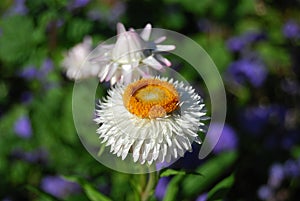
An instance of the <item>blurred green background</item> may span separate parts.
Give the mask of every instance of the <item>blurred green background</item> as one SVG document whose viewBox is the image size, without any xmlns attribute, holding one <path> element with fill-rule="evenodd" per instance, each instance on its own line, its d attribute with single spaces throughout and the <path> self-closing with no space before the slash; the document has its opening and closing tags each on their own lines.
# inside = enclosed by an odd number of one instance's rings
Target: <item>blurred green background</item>
<svg viewBox="0 0 300 201">
<path fill-rule="evenodd" d="M 190 37 L 205 49 L 214 61 L 224 81 L 228 100 L 228 111 L 225 129 L 215 151 L 207 158 L 201 161 L 197 159 L 197 145 L 195 153 L 190 153 L 171 167 L 179 172 L 161 178 L 151 200 L 295 200 L 300 198 L 300 117 L 299 97 L 300 65 L 300 1 L 250 0 L 231 1 L 219 0 L 159 0 L 147 1 L 131 0 L 125 1 L 109 0 L 3 0 L 0 3 L 0 176 L 0 200 L 5 201 L 48 200 L 139 200 L 140 188 L 145 185 L 146 176 L 123 174 L 107 168 L 92 158 L 82 145 L 75 130 L 72 115 L 72 94 L 73 82 L 67 79 L 61 67 L 61 63 L 65 52 L 82 41 L 85 36 L 91 36 L 95 45 L 116 35 L 116 22 L 122 22 L 127 27 L 142 28 L 149 22 L 156 28 L 170 29 Z M 183 62 L 172 55 L 166 55 L 173 62 L 173 68 L 179 72 L 197 89 L 206 88 L 196 73 Z M 98 95 L 100 97 L 106 94 L 107 85 L 103 85 Z M 188 174 L 195 171 L 200 175 Z M 188 172 L 183 174 L 182 169 Z"/>
</svg>

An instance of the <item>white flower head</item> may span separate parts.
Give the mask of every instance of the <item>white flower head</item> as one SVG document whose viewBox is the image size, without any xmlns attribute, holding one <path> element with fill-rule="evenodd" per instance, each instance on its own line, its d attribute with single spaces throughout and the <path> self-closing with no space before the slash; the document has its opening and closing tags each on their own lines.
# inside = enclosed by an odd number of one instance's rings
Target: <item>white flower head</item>
<svg viewBox="0 0 300 201">
<path fill-rule="evenodd" d="M 85 37 L 83 42 L 78 44 L 71 49 L 71 50 L 66 53 L 65 52 L 64 58 L 62 62 L 62 67 L 65 69 L 67 77 L 71 79 L 77 80 L 92 77 L 96 77 L 99 71 L 99 66 L 96 65 L 89 62 L 85 62 L 88 56 L 92 50 L 92 41 L 91 37 Z"/>
<path fill-rule="evenodd" d="M 198 137 L 198 131 L 204 132 L 204 120 L 206 120 L 206 116 L 205 106 L 201 97 L 195 93 L 191 86 L 185 86 L 183 82 L 174 81 L 166 78 L 145 78 L 126 85 L 118 83 L 108 92 L 108 96 L 104 101 L 100 101 L 96 111 L 96 115 L 95 122 L 100 126 L 97 130 L 99 137 L 106 146 L 110 146 L 110 152 L 124 159 L 129 155 L 133 156 L 133 161 L 143 164 L 147 162 L 149 165 L 155 162 L 168 162 L 183 156 L 186 151 L 191 151 L 191 144 L 195 141 L 201 143 Z"/>
<path fill-rule="evenodd" d="M 148 77 L 152 75 L 155 70 L 159 71 L 166 67 L 171 66 L 171 62 L 158 53 L 169 51 L 175 49 L 175 45 L 158 45 L 166 39 L 166 37 L 161 37 L 153 41 L 149 41 L 152 28 L 150 24 L 147 25 L 139 35 L 133 28 L 127 31 L 122 23 L 117 23 L 117 39 L 115 44 L 105 45 L 99 45 L 100 53 L 90 60 L 100 65 L 100 70 L 98 76 L 101 82 L 109 80 L 112 85 L 118 82 L 127 84 L 142 77 Z"/>
</svg>

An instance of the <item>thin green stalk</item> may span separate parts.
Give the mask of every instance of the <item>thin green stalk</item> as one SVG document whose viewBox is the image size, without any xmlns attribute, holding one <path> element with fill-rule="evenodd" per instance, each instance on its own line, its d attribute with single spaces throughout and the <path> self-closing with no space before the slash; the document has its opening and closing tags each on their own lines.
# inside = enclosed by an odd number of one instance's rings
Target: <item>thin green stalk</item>
<svg viewBox="0 0 300 201">
<path fill-rule="evenodd" d="M 147 184 L 145 188 L 141 193 L 141 201 L 145 201 L 149 200 L 149 199 L 153 193 L 157 182 L 157 172 L 152 172 L 148 174 L 148 179 Z"/>
</svg>

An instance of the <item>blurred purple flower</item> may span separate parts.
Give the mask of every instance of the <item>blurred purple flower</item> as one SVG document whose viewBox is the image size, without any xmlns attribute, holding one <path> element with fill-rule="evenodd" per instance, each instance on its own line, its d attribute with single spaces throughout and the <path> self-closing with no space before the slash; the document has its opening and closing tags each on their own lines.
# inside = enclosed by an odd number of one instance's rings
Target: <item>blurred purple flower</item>
<svg viewBox="0 0 300 201">
<path fill-rule="evenodd" d="M 287 131 L 286 131 L 282 139 L 280 140 L 281 142 L 280 146 L 285 149 L 288 150 L 289 150 L 295 145 L 300 142 L 300 137 L 299 132 L 300 134 L 299 130 L 289 130 Z M 277 141 L 279 141 L 278 139 Z"/>
<path fill-rule="evenodd" d="M 235 150 L 238 145 L 238 140 L 236 134 L 236 133 L 233 129 L 233 128 L 226 124 L 225 124 L 223 128 L 222 132 L 217 144 L 216 145 L 213 150 L 214 153 L 219 153 L 224 151 Z"/>
<path fill-rule="evenodd" d="M 8 10 L 6 14 L 7 15 L 23 15 L 27 14 L 28 10 L 25 4 L 26 0 L 14 0 L 13 3 L 13 4 Z"/>
<path fill-rule="evenodd" d="M 296 161 L 297 164 L 300 170 L 300 156 Z"/>
<path fill-rule="evenodd" d="M 92 20 L 96 21 L 100 20 L 102 21 L 106 21 L 112 25 L 114 29 L 115 25 L 115 23 L 119 21 L 120 17 L 126 10 L 126 5 L 124 2 L 118 1 L 116 2 L 115 2 L 109 10 L 108 12 L 102 12 L 100 13 L 98 9 L 93 9 L 89 11 L 88 10 L 87 16 Z"/>
<path fill-rule="evenodd" d="M 92 9 L 87 12 L 87 17 L 92 20 L 95 21 L 100 20 L 102 16 L 97 9 Z"/>
<path fill-rule="evenodd" d="M 27 80 L 32 80 L 37 79 L 40 81 L 44 83 L 47 83 L 47 79 L 46 79 L 48 74 L 53 70 L 54 66 L 52 59 L 46 58 L 43 62 L 40 68 L 39 69 L 33 66 L 26 66 L 20 73 L 19 71 L 19 76 Z"/>
<path fill-rule="evenodd" d="M 43 163 L 43 164 L 47 162 L 48 158 L 48 152 L 45 151 L 47 150 L 41 149 L 37 149 L 39 150 L 35 150 L 30 152 L 25 152 L 23 157 L 25 158 L 22 158 L 26 161 L 30 162 L 31 163 Z"/>
<path fill-rule="evenodd" d="M 246 46 L 246 43 L 244 39 L 240 37 L 236 36 L 233 37 L 227 40 L 226 44 L 228 49 L 231 51 L 235 52 L 240 51 Z"/>
<path fill-rule="evenodd" d="M 158 171 L 162 169 L 170 166 L 171 164 L 172 166 L 172 163 L 162 162 L 160 163 L 156 163 L 156 170 Z"/>
<path fill-rule="evenodd" d="M 24 115 L 20 117 L 16 120 L 16 121 L 14 125 L 14 130 L 17 135 L 22 138 L 30 138 L 32 136 L 32 132 L 31 123 L 29 117 L 25 115 Z"/>
<path fill-rule="evenodd" d="M 160 178 L 156 186 L 155 193 L 156 198 L 159 200 L 163 200 L 164 197 L 167 189 L 168 183 L 169 185 L 170 179 L 167 177 L 163 177 L 161 178 Z"/>
<path fill-rule="evenodd" d="M 39 72 L 37 68 L 33 66 L 26 66 L 19 74 L 19 76 L 25 79 L 30 80 L 34 79 L 38 76 Z"/>
<path fill-rule="evenodd" d="M 261 41 L 266 39 L 267 37 L 265 33 L 264 32 L 256 31 L 248 31 L 250 32 L 246 32 L 244 35 L 245 41 L 248 41 L 246 42 L 251 43 Z"/>
<path fill-rule="evenodd" d="M 300 164 L 296 163 L 298 162 L 293 160 L 289 159 L 291 160 L 286 161 L 283 166 L 285 175 L 291 177 L 296 177 L 300 176 Z"/>
<path fill-rule="evenodd" d="M 41 69 L 41 71 L 45 73 L 45 74 L 49 73 L 52 69 L 53 71 L 53 63 L 51 59 L 47 58 L 46 58 L 43 63 Z"/>
<path fill-rule="evenodd" d="M 196 201 L 206 201 L 207 199 L 207 193 L 203 193 L 205 194 L 201 194 L 201 195 L 197 197 Z"/>
<path fill-rule="evenodd" d="M 262 186 L 261 186 L 258 191 L 258 197 L 262 200 L 269 200 L 269 197 L 270 199 L 273 195 L 272 189 L 268 186 L 266 185 Z"/>
<path fill-rule="evenodd" d="M 241 51 L 248 45 L 265 39 L 266 37 L 266 35 L 264 33 L 256 31 L 249 31 L 251 32 L 246 32 L 243 34 L 239 36 L 234 36 L 228 39 L 226 43 L 227 47 L 230 51 L 235 52 Z"/>
<path fill-rule="evenodd" d="M 46 192 L 58 198 L 65 198 L 72 194 L 74 194 L 80 192 L 80 186 L 76 183 L 68 181 L 63 178 L 59 176 L 47 176 L 43 178 L 41 182 L 41 189 Z"/>
<path fill-rule="evenodd" d="M 296 38 L 300 38 L 300 27 L 298 23 L 297 24 L 294 20 L 290 20 L 286 22 L 283 27 L 283 30 L 282 30 L 285 37 L 291 39 Z"/>
<path fill-rule="evenodd" d="M 69 9 L 73 9 L 85 7 L 90 1 L 91 0 L 73 0 L 69 5 Z"/>
<path fill-rule="evenodd" d="M 47 58 L 43 61 L 43 65 L 42 63 L 41 67 L 38 72 L 38 76 L 37 76 L 40 80 L 44 80 L 45 78 L 49 73 L 50 72 L 53 70 L 54 66 L 52 60 L 48 58 Z"/>
<path fill-rule="evenodd" d="M 41 148 L 29 152 L 22 149 L 16 149 L 12 151 L 11 156 L 14 158 L 25 161 L 31 163 L 39 163 L 43 164 L 47 163 L 48 159 L 48 153 L 45 149 L 41 149 Z"/>
<path fill-rule="evenodd" d="M 276 188 L 280 186 L 285 176 L 283 166 L 280 164 L 273 164 L 270 169 L 269 174 L 269 176 L 268 185 L 274 188 Z"/>
<path fill-rule="evenodd" d="M 126 10 L 126 4 L 124 2 L 118 1 L 117 1 L 112 8 L 110 12 L 110 17 L 107 19 L 111 22 L 109 23 L 114 23 L 118 21 L 119 21 L 120 17 Z"/>
<path fill-rule="evenodd" d="M 272 105 L 271 105 L 267 107 L 269 109 L 270 117 L 270 123 L 271 123 L 277 126 L 281 124 L 282 126 L 286 120 L 285 120 L 287 112 L 287 110 L 284 106 L 280 105 L 274 105 L 276 104 Z"/>
<path fill-rule="evenodd" d="M 228 73 L 236 82 L 244 84 L 247 80 L 252 86 L 256 87 L 260 87 L 263 83 L 267 76 L 267 72 L 263 64 L 260 62 L 256 60 L 252 59 L 244 59 L 233 62 L 230 66 L 229 65 Z"/>
<path fill-rule="evenodd" d="M 55 19 L 57 20 L 53 20 L 48 23 L 46 28 L 47 32 L 51 32 L 50 33 L 54 31 L 58 28 L 62 27 L 64 24 L 64 20 L 60 19 Z"/>
<path fill-rule="evenodd" d="M 253 134 L 257 134 L 261 132 L 264 128 L 267 123 L 268 123 L 272 109 L 270 106 L 266 107 L 256 106 L 258 107 L 249 107 L 245 109 L 241 113 L 241 115 L 240 122 L 243 128 L 248 132 Z"/>
<path fill-rule="evenodd" d="M 263 200 L 280 200 L 282 199 L 278 199 L 279 194 L 277 193 L 281 190 L 283 181 L 287 180 L 291 181 L 291 179 L 294 179 L 300 176 L 300 157 L 298 160 L 294 160 L 290 159 L 288 160 L 283 164 L 276 163 L 271 166 L 269 172 L 269 176 L 267 185 L 264 185 L 259 188 L 258 193 L 259 198 Z M 283 199 L 281 200 L 285 200 L 287 199 Z"/>
</svg>

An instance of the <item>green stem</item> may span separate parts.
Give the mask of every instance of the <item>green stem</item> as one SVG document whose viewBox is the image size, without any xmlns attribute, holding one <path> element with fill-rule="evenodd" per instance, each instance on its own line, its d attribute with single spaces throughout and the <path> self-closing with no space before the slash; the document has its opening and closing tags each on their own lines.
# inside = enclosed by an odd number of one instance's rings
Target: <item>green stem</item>
<svg viewBox="0 0 300 201">
<path fill-rule="evenodd" d="M 154 188 L 157 182 L 157 172 L 152 172 L 148 174 L 148 181 L 146 186 L 144 190 L 144 191 L 141 192 L 141 201 L 145 201 L 149 200 L 149 199 L 154 191 Z"/>
</svg>

